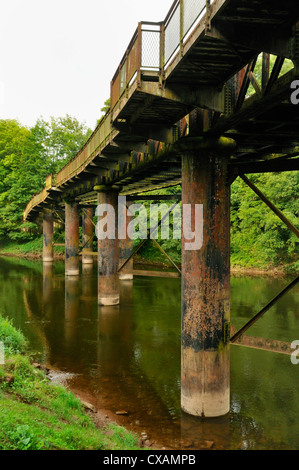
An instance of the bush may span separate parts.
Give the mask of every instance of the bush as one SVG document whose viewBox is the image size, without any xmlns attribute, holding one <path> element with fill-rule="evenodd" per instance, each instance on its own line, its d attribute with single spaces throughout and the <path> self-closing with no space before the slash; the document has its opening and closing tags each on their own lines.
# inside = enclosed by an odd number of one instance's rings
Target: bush
<svg viewBox="0 0 299 470">
<path fill-rule="evenodd" d="M 7 351 L 11 354 L 21 353 L 25 352 L 28 346 L 27 341 L 21 332 L 15 328 L 9 320 L 5 318 L 0 315 L 0 341 L 4 343 L 5 349 Z"/>
</svg>

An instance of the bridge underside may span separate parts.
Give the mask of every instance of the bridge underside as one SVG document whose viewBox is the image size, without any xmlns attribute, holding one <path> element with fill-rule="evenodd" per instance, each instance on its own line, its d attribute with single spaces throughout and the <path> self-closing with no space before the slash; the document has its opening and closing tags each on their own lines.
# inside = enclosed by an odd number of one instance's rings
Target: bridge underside
<svg viewBox="0 0 299 470">
<path fill-rule="evenodd" d="M 118 131 L 114 140 L 80 173 L 59 187 L 51 188 L 48 193 L 48 197 L 29 214 L 28 220 L 35 220 L 43 208 L 59 204 L 63 206 L 65 197 L 71 197 L 84 204 L 97 202 L 97 193 L 93 190 L 94 186 L 104 183 L 119 186 L 120 193 L 126 195 L 139 194 L 144 192 L 180 184 L 182 179 L 181 162 L 181 147 L 187 135 L 196 135 L 209 143 L 220 135 L 234 140 L 236 145 L 230 156 L 228 165 L 230 177 L 234 180 L 239 174 L 299 170 L 298 150 L 299 146 L 299 109 L 289 102 L 290 89 L 288 80 L 284 89 L 278 85 L 280 100 L 276 101 L 274 92 L 268 100 L 252 98 L 246 107 L 231 117 L 218 118 L 216 126 L 202 133 L 191 132 L 194 128 L 202 127 L 205 120 L 209 119 L 209 112 L 201 109 L 194 109 L 188 117 L 188 123 L 185 118 L 176 126 L 161 129 L 175 141 L 171 143 L 150 140 Z M 135 147 L 137 141 L 143 152 L 130 151 L 131 141 Z M 299 79 L 299 74 L 292 73 L 292 79 Z"/>
</svg>

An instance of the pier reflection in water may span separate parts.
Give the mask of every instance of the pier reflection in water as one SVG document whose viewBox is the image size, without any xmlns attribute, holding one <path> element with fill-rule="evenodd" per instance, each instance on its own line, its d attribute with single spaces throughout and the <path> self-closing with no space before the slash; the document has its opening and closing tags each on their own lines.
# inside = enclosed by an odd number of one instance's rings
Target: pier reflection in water
<svg viewBox="0 0 299 470">
<path fill-rule="evenodd" d="M 180 281 L 176 279 L 137 278 L 121 283 L 121 305 L 113 307 L 99 307 L 97 301 L 97 285 L 96 268 L 89 265 L 82 267 L 81 277 L 65 278 L 63 263 L 44 266 L 40 263 L 0 258 L 0 311 L 13 320 L 29 339 L 32 348 L 48 366 L 77 374 L 71 383 L 72 387 L 85 392 L 89 400 L 102 409 L 128 412 L 125 417 L 114 417 L 139 434 L 143 434 L 167 447 L 195 449 L 205 448 L 234 449 L 299 449 L 299 366 L 292 365 L 289 356 L 231 346 L 231 414 L 223 418 L 203 421 L 180 412 Z M 286 284 L 288 280 L 263 277 L 254 278 L 244 277 L 232 277 L 232 322 L 236 328 L 240 327 Z M 249 334 L 287 341 L 299 340 L 299 295 L 297 287 L 285 297 L 252 328 Z"/>
</svg>

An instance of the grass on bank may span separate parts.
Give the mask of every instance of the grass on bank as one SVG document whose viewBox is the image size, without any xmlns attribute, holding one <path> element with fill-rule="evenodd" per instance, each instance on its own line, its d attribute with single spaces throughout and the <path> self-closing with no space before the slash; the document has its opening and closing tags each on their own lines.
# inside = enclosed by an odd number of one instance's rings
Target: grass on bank
<svg viewBox="0 0 299 470">
<path fill-rule="evenodd" d="M 3 241 L 0 245 L 0 253 L 5 253 L 19 255 L 25 255 L 30 254 L 37 255 L 41 255 L 43 250 L 43 236 L 40 236 L 32 240 L 24 242 L 20 242 L 9 240 Z M 64 254 L 64 247 L 54 247 L 54 252 L 57 254 Z"/>
<path fill-rule="evenodd" d="M 22 333 L 14 328 L 11 323 L 0 315 L 0 341 L 5 345 L 5 365 L 0 367 L 0 450 L 127 450 L 138 449 L 137 437 L 117 425 L 111 424 L 104 429 L 97 429 L 90 415 L 86 413 L 82 404 L 72 393 L 63 387 L 51 384 L 42 371 L 37 370 L 31 365 L 28 353 L 28 344 Z"/>
</svg>

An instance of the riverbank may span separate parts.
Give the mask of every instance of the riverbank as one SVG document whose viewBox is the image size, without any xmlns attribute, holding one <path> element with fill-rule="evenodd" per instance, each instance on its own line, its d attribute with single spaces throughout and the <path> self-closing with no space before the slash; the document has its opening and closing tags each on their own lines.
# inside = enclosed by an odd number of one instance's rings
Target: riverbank
<svg viewBox="0 0 299 470">
<path fill-rule="evenodd" d="M 43 250 L 43 239 L 44 238 L 40 237 L 33 240 L 23 243 L 19 243 L 11 241 L 4 242 L 0 243 L 0 255 L 11 257 L 17 257 L 27 259 L 41 259 Z M 54 253 L 55 259 L 64 260 L 64 247 L 58 246 L 54 248 Z"/>
<path fill-rule="evenodd" d="M 0 341 L 5 345 L 5 364 L 0 366 L 0 450 L 139 450 L 138 437 L 113 422 L 106 413 L 102 413 L 95 409 L 88 403 L 83 402 L 64 386 L 51 383 L 51 371 L 31 361 L 28 349 L 28 344 L 22 333 L 14 328 L 8 320 L 0 316 Z"/>
</svg>

